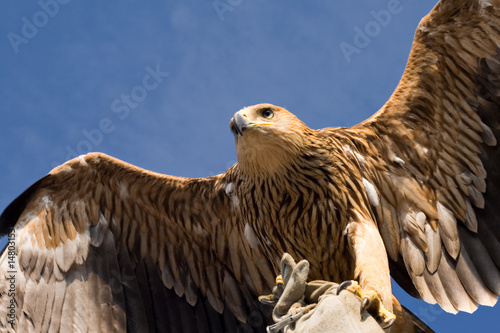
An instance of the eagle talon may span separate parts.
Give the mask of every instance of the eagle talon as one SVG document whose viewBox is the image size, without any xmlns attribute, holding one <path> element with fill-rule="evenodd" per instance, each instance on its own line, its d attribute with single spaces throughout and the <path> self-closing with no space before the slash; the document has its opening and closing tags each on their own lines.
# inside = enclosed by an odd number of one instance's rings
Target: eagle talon
<svg viewBox="0 0 500 333">
<path fill-rule="evenodd" d="M 276 297 L 274 294 L 268 294 L 270 295 L 266 295 L 260 296 L 258 298 L 259 302 L 266 305 L 274 305 L 276 304 L 278 299 Z"/>
<path fill-rule="evenodd" d="M 339 295 L 341 291 L 345 290 L 355 282 L 356 283 L 355 281 L 348 280 L 343 282 L 337 287 L 337 295 Z"/>
<path fill-rule="evenodd" d="M 395 321 L 395 317 L 393 318 L 391 318 L 387 321 L 382 322 L 384 323 L 379 323 L 382 329 L 386 329 L 390 327 Z"/>
<path fill-rule="evenodd" d="M 268 295 L 259 296 L 258 299 L 260 303 L 267 305 L 273 305 L 273 306 L 277 303 L 283 292 L 284 288 L 284 283 L 283 279 L 281 275 L 276 276 L 276 286 L 273 290 L 273 293 Z"/>
<path fill-rule="evenodd" d="M 396 317 L 392 312 L 388 310 L 381 304 L 379 306 L 378 312 L 378 316 L 377 320 L 382 328 L 385 329 L 390 327 L 395 322 L 396 318 Z"/>
<path fill-rule="evenodd" d="M 370 300 L 368 297 L 366 297 L 362 299 L 360 307 L 360 311 L 361 315 L 364 315 L 365 311 L 367 311 L 369 309 L 371 301 Z"/>
<path fill-rule="evenodd" d="M 385 329 L 389 327 L 395 322 L 396 316 L 390 311 L 385 308 L 382 303 L 379 297 L 375 291 L 371 290 L 365 292 L 362 288 L 357 281 L 348 280 L 341 283 L 337 288 L 337 295 L 339 295 L 341 291 L 345 290 L 352 293 L 361 299 L 360 310 L 361 317 L 365 314 L 365 311 L 368 311 L 377 321 L 381 327 L 381 328 Z"/>
</svg>

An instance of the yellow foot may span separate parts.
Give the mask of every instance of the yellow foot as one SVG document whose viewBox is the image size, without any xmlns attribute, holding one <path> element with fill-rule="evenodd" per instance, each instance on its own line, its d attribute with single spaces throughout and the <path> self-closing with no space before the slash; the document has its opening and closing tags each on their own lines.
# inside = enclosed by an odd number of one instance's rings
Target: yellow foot
<svg viewBox="0 0 500 333">
<path fill-rule="evenodd" d="M 363 291 L 360 285 L 355 281 L 345 281 L 339 285 L 337 289 L 337 295 L 339 295 L 342 290 L 346 290 L 356 295 L 362 300 L 360 310 L 362 315 L 366 311 L 372 315 L 379 323 L 383 329 L 390 327 L 394 323 L 396 316 L 390 311 L 385 308 L 376 292 L 372 290 L 367 291 Z"/>
<path fill-rule="evenodd" d="M 266 304 L 272 305 L 276 304 L 284 290 L 284 283 L 281 275 L 276 276 L 276 287 L 273 289 L 273 293 L 268 295 L 260 296 L 258 298 L 259 302 Z"/>
</svg>

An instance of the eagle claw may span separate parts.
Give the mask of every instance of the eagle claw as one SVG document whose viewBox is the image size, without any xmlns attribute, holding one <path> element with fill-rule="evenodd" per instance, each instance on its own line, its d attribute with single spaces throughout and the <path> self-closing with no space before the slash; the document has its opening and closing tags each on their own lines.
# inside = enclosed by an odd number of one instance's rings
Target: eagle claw
<svg viewBox="0 0 500 333">
<path fill-rule="evenodd" d="M 358 284 L 357 283 L 356 281 L 349 280 L 342 282 L 337 288 L 337 295 L 339 295 L 341 291 L 346 290 L 348 290 L 346 289 L 354 283 Z"/>
<path fill-rule="evenodd" d="M 274 289 L 272 294 L 261 296 L 258 297 L 259 302 L 263 304 L 270 305 L 275 305 L 278 301 L 283 292 L 284 288 L 284 284 L 283 279 L 281 275 L 276 276 L 276 286 Z"/>
<path fill-rule="evenodd" d="M 383 330 L 384 329 L 389 328 L 395 321 L 396 317 L 393 313 L 385 308 L 376 292 L 371 290 L 367 291 L 363 291 L 360 285 L 355 281 L 343 281 L 337 288 L 337 295 L 339 295 L 341 291 L 345 290 L 350 292 L 357 296 L 361 299 L 360 312 L 362 316 L 366 311 L 371 314 L 377 321 Z"/>
<path fill-rule="evenodd" d="M 368 297 L 366 297 L 362 299 L 360 307 L 360 313 L 363 315 L 365 311 L 369 308 L 370 304 L 370 301 Z"/>
<path fill-rule="evenodd" d="M 276 304 L 278 300 L 275 296 L 274 294 L 268 294 L 270 295 L 266 295 L 260 296 L 258 298 L 259 302 L 266 305 L 274 305 Z"/>
</svg>

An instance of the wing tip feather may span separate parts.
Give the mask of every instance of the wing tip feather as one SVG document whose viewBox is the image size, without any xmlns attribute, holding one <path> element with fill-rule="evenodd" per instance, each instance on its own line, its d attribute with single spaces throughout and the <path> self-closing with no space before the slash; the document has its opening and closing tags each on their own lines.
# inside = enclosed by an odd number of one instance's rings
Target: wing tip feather
<svg viewBox="0 0 500 333">
<path fill-rule="evenodd" d="M 50 175 L 46 175 L 40 179 L 32 185 L 14 200 L 13 202 L 8 205 L 0 216 L 0 236 L 4 236 L 8 233 L 10 229 L 14 227 L 29 201 L 31 200 L 37 191 L 43 183 Z"/>
</svg>

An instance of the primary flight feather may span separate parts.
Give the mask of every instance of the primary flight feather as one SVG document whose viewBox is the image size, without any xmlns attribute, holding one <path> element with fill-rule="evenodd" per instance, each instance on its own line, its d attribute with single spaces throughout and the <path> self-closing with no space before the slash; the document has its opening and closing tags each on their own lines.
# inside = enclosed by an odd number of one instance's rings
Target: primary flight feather
<svg viewBox="0 0 500 333">
<path fill-rule="evenodd" d="M 58 166 L 14 201 L 1 215 L 0 232 L 10 235 L 11 250 L 5 249 L 0 260 L 0 327 L 2 331 L 140 331 L 213 332 L 246 329 L 262 331 L 268 319 L 255 297 L 271 290 L 282 253 L 310 261 L 310 278 L 336 281 L 357 280 L 364 291 L 374 291 L 385 307 L 396 312 L 400 309 L 391 292 L 391 275 L 409 294 L 439 305 L 448 312 L 473 311 L 480 305 L 494 306 L 500 293 L 500 150 L 496 139 L 500 138 L 500 1 L 442 1 L 420 22 L 404 75 L 389 101 L 371 118 L 351 128 L 310 129 L 289 111 L 267 103 L 241 109 L 229 124 L 235 136 L 238 163 L 219 176 L 195 179 L 168 176 L 141 169 L 103 154 L 91 153 Z M 11 272 L 15 272 L 15 296 L 9 296 Z"/>
</svg>

